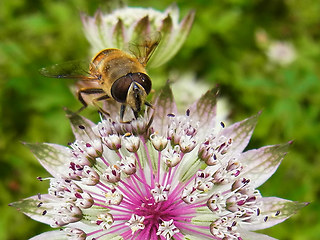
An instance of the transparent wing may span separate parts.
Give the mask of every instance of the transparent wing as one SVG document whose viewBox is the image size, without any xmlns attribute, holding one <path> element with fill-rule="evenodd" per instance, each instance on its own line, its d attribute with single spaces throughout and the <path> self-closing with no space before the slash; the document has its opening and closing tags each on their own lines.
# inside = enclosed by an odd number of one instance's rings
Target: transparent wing
<svg viewBox="0 0 320 240">
<path fill-rule="evenodd" d="M 68 79 L 87 80 L 97 80 L 97 78 L 96 77 L 91 75 L 89 71 L 90 65 L 89 61 L 70 61 L 61 64 L 57 64 L 43 68 L 39 70 L 41 74 L 47 77 L 54 78 L 64 78 Z"/>
<path fill-rule="evenodd" d="M 159 32 L 154 32 L 149 34 L 140 36 L 139 37 L 138 39 L 130 43 L 129 44 L 129 50 L 132 54 L 136 56 L 136 57 L 143 66 L 146 66 L 152 55 L 161 41 L 161 33 Z"/>
</svg>

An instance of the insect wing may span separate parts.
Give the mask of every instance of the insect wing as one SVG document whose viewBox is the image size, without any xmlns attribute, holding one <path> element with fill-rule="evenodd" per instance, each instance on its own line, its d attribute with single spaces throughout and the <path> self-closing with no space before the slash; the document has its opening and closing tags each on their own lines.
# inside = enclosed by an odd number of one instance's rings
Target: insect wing
<svg viewBox="0 0 320 240">
<path fill-rule="evenodd" d="M 152 55 L 156 49 L 159 44 L 161 39 L 161 35 L 160 32 L 154 32 L 154 33 L 142 36 L 138 39 L 129 44 L 129 51 L 136 56 L 136 57 L 143 66 L 146 66 Z"/>
<path fill-rule="evenodd" d="M 60 64 L 57 64 L 47 67 L 40 69 L 40 74 L 41 74 L 47 77 L 54 78 L 64 78 L 68 79 L 87 80 L 96 80 L 96 78 L 90 75 L 89 71 L 89 67 L 90 65 L 88 61 L 71 61 Z"/>
</svg>

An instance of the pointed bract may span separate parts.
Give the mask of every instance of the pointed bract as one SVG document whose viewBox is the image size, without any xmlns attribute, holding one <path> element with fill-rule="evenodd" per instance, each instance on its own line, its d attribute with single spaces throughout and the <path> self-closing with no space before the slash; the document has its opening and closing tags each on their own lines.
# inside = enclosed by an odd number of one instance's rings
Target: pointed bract
<svg viewBox="0 0 320 240">
<path fill-rule="evenodd" d="M 275 145 L 263 147 L 259 149 L 250 150 L 242 154 L 238 161 L 242 162 L 245 167 L 241 176 L 251 179 L 251 180 L 255 187 L 259 187 L 261 185 L 272 176 L 277 169 L 287 152 L 288 148 L 290 144 Z"/>
<path fill-rule="evenodd" d="M 271 227 L 284 221 L 289 218 L 293 215 L 297 213 L 300 209 L 308 205 L 308 204 L 309 203 L 292 201 L 275 197 L 264 197 L 262 200 L 263 206 L 261 209 L 261 214 L 266 216 L 263 222 L 248 225 L 246 228 L 248 230 L 254 231 L 263 229 Z"/>
<path fill-rule="evenodd" d="M 235 123 L 229 127 L 225 128 L 221 131 L 221 135 L 225 136 L 229 136 L 233 141 L 233 143 L 230 147 L 236 152 L 234 153 L 239 153 L 243 151 L 246 147 L 248 144 L 258 120 L 258 118 L 260 115 L 260 113 L 257 114 L 240 122 Z"/>
<path fill-rule="evenodd" d="M 45 232 L 43 233 L 33 237 L 28 240 L 31 240 L 63 240 L 68 240 L 70 239 L 65 232 L 60 230 L 55 230 L 57 231 L 53 231 Z"/>
<path fill-rule="evenodd" d="M 124 27 L 122 19 L 119 19 L 113 30 L 112 38 L 113 40 L 113 45 L 116 47 L 114 48 L 123 49 L 126 47 L 124 46 L 125 38 Z"/>
<path fill-rule="evenodd" d="M 25 143 L 25 144 L 32 152 L 41 164 L 46 170 L 49 173 L 54 177 L 58 177 L 65 176 L 65 171 L 66 166 L 69 162 L 68 159 L 70 159 L 71 155 L 70 156 L 69 148 L 59 145 L 55 144 L 43 143 L 38 143 L 34 144 L 30 143 Z"/>
<path fill-rule="evenodd" d="M 97 138 L 95 134 L 93 133 L 92 128 L 95 124 L 87 119 L 84 118 L 79 115 L 74 113 L 67 109 L 65 109 L 67 117 L 69 118 L 73 132 L 77 140 L 93 140 Z"/>
<path fill-rule="evenodd" d="M 17 208 L 20 211 L 29 217 L 35 220 L 49 225 L 54 224 L 54 221 L 51 214 L 47 214 L 47 210 L 46 205 L 51 205 L 49 204 L 55 202 L 55 199 L 51 196 L 47 194 L 45 195 L 41 194 L 43 195 L 36 195 L 10 204 L 10 206 Z M 52 208 L 54 205 L 52 204 Z"/>
<path fill-rule="evenodd" d="M 154 118 L 153 123 L 154 121 L 155 128 L 160 134 L 164 134 L 168 125 L 170 118 L 170 116 L 178 114 L 177 113 L 177 109 L 171 89 L 169 83 L 167 83 L 163 88 L 160 93 L 158 97 L 156 98 L 155 103 L 156 109 Z"/>
<path fill-rule="evenodd" d="M 150 63 L 151 68 L 152 67 L 157 67 L 170 60 L 178 51 L 180 49 L 187 38 L 191 29 L 192 24 L 194 19 L 195 13 L 194 11 L 190 11 L 187 16 L 183 19 L 178 28 L 174 26 L 172 32 L 176 35 L 170 36 L 170 40 L 167 45 L 164 45 L 166 51 L 162 51 L 161 57 L 157 58 L 155 57 L 153 58 L 160 61 L 157 62 L 155 61 Z M 160 53 L 160 50 L 156 51 Z"/>
<path fill-rule="evenodd" d="M 247 231 L 241 231 L 241 236 L 243 240 L 278 240 L 274 238 L 260 233 L 251 232 Z"/>
<path fill-rule="evenodd" d="M 216 115 L 216 103 L 218 91 L 217 89 L 214 89 L 207 91 L 202 97 L 191 106 L 189 107 L 190 113 L 195 120 L 199 122 L 201 126 L 206 126 L 206 128 L 202 130 L 206 131 L 211 130 L 215 127 Z"/>
</svg>

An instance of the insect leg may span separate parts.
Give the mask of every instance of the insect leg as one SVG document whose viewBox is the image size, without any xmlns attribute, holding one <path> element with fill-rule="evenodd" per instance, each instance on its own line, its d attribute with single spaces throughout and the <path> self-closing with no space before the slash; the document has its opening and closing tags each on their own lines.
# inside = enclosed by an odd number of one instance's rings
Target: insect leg
<svg viewBox="0 0 320 240">
<path fill-rule="evenodd" d="M 139 118 L 138 117 L 138 112 L 137 111 L 133 111 L 135 119 Z"/>
<path fill-rule="evenodd" d="M 82 93 L 87 94 L 94 94 L 105 93 L 102 89 L 98 88 L 82 88 L 77 91 L 77 95 L 78 99 L 83 105 L 77 112 L 80 112 L 88 106 L 88 104 L 84 99 L 83 100 Z"/>
<path fill-rule="evenodd" d="M 106 100 L 110 98 L 108 95 L 104 95 L 100 97 L 99 97 L 93 100 L 95 101 L 99 101 Z"/>
<path fill-rule="evenodd" d="M 153 109 L 154 109 L 153 105 L 146 101 L 145 100 L 144 104 L 149 107 Z"/>
<path fill-rule="evenodd" d="M 122 104 L 120 110 L 120 122 L 123 123 L 127 123 L 123 121 L 123 119 L 125 111 L 126 105 L 124 104 Z"/>
<path fill-rule="evenodd" d="M 145 100 L 144 104 L 152 109 L 151 112 L 152 110 L 152 114 L 148 123 L 147 128 L 148 129 L 151 125 L 153 121 L 154 117 L 155 110 L 153 106 L 153 105 L 146 101 Z"/>
<path fill-rule="evenodd" d="M 100 112 L 106 115 L 110 116 L 110 114 L 99 106 L 98 106 L 97 102 L 100 101 L 109 99 L 111 98 L 107 95 L 104 95 L 97 98 L 92 100 L 92 103 L 98 108 Z"/>
</svg>

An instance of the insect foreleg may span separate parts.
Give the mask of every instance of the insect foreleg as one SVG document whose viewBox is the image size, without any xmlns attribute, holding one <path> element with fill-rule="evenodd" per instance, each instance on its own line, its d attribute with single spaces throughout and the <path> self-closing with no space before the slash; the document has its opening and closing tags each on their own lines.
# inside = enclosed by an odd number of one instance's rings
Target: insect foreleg
<svg viewBox="0 0 320 240">
<path fill-rule="evenodd" d="M 145 100 L 144 104 L 149 107 L 153 109 L 154 109 L 153 105 L 146 101 Z"/>
<path fill-rule="evenodd" d="M 77 91 L 77 95 L 78 99 L 83 105 L 77 112 L 80 112 L 85 109 L 88 105 L 88 104 L 84 99 L 82 95 L 83 94 L 98 94 L 105 93 L 102 89 L 98 88 L 82 88 Z"/>
<path fill-rule="evenodd" d="M 127 123 L 123 121 L 124 113 L 125 113 L 126 105 L 124 104 L 122 104 L 120 110 L 120 122 L 123 123 Z"/>
<path fill-rule="evenodd" d="M 102 95 L 104 96 L 101 96 L 92 100 L 92 103 L 98 108 L 100 112 L 106 115 L 110 116 L 110 113 L 109 113 L 100 107 L 97 102 L 99 101 L 103 101 L 104 100 L 110 99 L 111 98 L 107 95 Z"/>
</svg>

